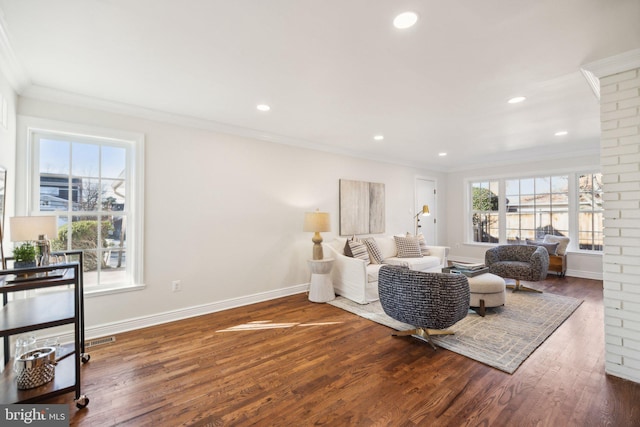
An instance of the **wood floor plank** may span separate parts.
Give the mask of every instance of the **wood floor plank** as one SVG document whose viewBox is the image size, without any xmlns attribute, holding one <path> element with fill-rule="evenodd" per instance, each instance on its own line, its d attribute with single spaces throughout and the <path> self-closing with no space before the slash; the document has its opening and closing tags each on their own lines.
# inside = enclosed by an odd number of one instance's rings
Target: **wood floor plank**
<svg viewBox="0 0 640 427">
<path fill-rule="evenodd" d="M 70 404 L 71 426 L 309 426 L 314 425 L 357 426 L 640 426 L 640 384 L 604 375 L 604 353 L 602 281 L 552 276 L 534 285 L 537 289 L 584 299 L 582 306 L 511 375 L 444 349 L 433 350 L 428 344 L 410 337 L 392 337 L 390 329 L 326 304 L 312 303 L 302 294 L 117 335 L 117 342 L 90 348 L 91 361 L 83 366 L 83 392 L 91 398 L 88 408 L 78 411 L 72 403 L 72 394 L 57 397 L 49 402 Z M 253 326 L 252 330 L 220 332 L 241 325 Z"/>
</svg>

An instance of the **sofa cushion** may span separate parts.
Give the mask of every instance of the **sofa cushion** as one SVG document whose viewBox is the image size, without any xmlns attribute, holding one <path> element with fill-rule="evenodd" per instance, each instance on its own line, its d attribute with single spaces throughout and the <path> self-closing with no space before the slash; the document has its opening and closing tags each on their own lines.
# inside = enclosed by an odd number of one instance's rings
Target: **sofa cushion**
<svg viewBox="0 0 640 427">
<path fill-rule="evenodd" d="M 559 244 L 558 242 L 552 243 L 548 243 L 540 242 L 528 239 L 526 239 L 526 244 L 531 246 L 541 246 L 546 248 L 550 256 L 551 255 L 556 255 L 556 254 Z"/>
<path fill-rule="evenodd" d="M 417 238 L 413 237 L 408 237 L 394 236 L 395 241 L 397 250 L 397 258 L 420 258 L 422 255 L 420 249 L 419 243 Z"/>
<path fill-rule="evenodd" d="M 543 243 L 553 243 L 558 242 L 559 244 L 557 250 L 557 255 L 565 255 L 570 241 L 570 237 L 551 235 L 544 235 Z"/>
<path fill-rule="evenodd" d="M 382 264 L 384 258 L 379 247 L 378 246 L 376 240 L 373 238 L 365 238 L 363 241 L 368 251 L 371 263 L 376 264 Z"/>
<path fill-rule="evenodd" d="M 369 264 L 366 268 L 367 278 L 367 282 L 369 283 L 373 283 L 378 281 L 378 277 L 379 269 L 381 268 L 382 264 Z"/>
<path fill-rule="evenodd" d="M 413 270 L 421 271 L 425 271 L 440 266 L 441 262 L 440 258 L 433 256 L 425 256 L 427 257 L 409 258 L 405 258 L 395 257 L 387 258 L 383 261 L 386 264 L 398 266 L 403 266 Z"/>
<path fill-rule="evenodd" d="M 418 241 L 420 249 L 421 255 L 424 256 L 429 256 L 430 254 L 429 250 L 426 243 L 423 233 L 419 233 L 418 236 Z"/>
</svg>

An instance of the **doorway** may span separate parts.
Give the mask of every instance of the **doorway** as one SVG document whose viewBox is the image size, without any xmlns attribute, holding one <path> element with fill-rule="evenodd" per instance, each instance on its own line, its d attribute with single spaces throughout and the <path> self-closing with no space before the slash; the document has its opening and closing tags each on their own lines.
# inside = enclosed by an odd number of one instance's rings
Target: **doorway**
<svg viewBox="0 0 640 427">
<path fill-rule="evenodd" d="M 416 178 L 415 187 L 415 214 L 418 214 L 423 209 L 423 205 L 428 205 L 430 214 L 429 216 L 418 216 L 419 221 L 418 224 L 417 232 L 423 234 L 427 245 L 437 245 L 437 235 L 436 218 L 437 214 L 436 195 L 436 184 L 435 180 L 426 178 Z M 414 228 L 416 226 L 414 218 Z"/>
</svg>

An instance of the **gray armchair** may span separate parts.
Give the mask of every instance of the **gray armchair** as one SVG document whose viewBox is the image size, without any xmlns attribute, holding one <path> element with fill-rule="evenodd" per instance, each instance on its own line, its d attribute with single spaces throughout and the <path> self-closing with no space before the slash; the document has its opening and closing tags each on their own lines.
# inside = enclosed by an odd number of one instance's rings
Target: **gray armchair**
<svg viewBox="0 0 640 427">
<path fill-rule="evenodd" d="M 489 272 L 504 278 L 516 279 L 515 285 L 506 285 L 514 291 L 525 291 L 542 292 L 542 291 L 521 285 L 520 280 L 529 281 L 538 281 L 542 280 L 546 277 L 549 265 L 549 255 L 547 249 L 541 246 L 525 245 L 502 245 L 491 248 L 485 252 L 485 265 L 489 268 Z"/>
<path fill-rule="evenodd" d="M 453 334 L 453 332 L 445 329 L 453 325 L 467 315 L 470 301 L 470 292 L 467 278 L 463 275 L 455 274 L 435 273 L 411 270 L 405 267 L 385 265 L 379 269 L 378 288 L 381 305 L 386 314 L 399 321 L 412 325 L 416 329 L 394 333 L 395 336 L 417 335 L 425 339 L 436 349 L 435 345 L 431 339 L 431 335 L 442 335 Z"/>
</svg>

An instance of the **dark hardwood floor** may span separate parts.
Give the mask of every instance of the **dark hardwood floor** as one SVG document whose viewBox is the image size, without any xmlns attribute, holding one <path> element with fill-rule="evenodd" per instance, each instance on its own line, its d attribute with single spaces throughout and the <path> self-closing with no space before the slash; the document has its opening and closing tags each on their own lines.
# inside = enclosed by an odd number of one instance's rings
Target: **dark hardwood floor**
<svg viewBox="0 0 640 427">
<path fill-rule="evenodd" d="M 326 304 L 313 304 L 302 294 L 118 335 L 115 343 L 90 348 L 91 361 L 83 367 L 83 391 L 91 399 L 87 409 L 76 410 L 71 393 L 48 402 L 70 404 L 71 425 L 86 426 L 246 426 L 350 426 L 640 426 L 640 384 L 604 375 L 602 281 L 552 277 L 532 285 L 546 291 L 585 299 L 575 313 L 511 375 L 443 349 L 433 350 L 427 343 L 411 338 L 393 338 L 388 328 Z M 223 332 L 218 331 L 253 322 L 253 329 Z"/>
</svg>

